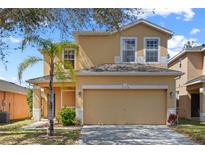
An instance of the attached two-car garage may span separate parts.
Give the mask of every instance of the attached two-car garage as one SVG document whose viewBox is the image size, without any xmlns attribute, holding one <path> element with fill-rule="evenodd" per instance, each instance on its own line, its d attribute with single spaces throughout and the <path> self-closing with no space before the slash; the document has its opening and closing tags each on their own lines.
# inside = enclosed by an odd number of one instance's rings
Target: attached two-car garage
<svg viewBox="0 0 205 154">
<path fill-rule="evenodd" d="M 83 93 L 84 101 L 83 107 L 84 109 L 84 124 L 166 124 L 166 90 L 156 90 L 152 89 L 152 90 L 146 89 L 148 90 L 143 90 L 137 89 L 139 90 L 117 89 L 85 89 Z"/>
<path fill-rule="evenodd" d="M 163 68 L 153 67 L 148 65 L 138 64 L 103 64 L 101 65 L 92 67 L 88 69 L 80 70 L 77 75 L 76 98 L 76 115 L 79 120 L 81 120 L 82 124 L 145 124 L 166 124 L 170 114 L 176 114 L 175 84 L 175 77 L 181 74 L 181 72 L 171 70 Z"/>
</svg>

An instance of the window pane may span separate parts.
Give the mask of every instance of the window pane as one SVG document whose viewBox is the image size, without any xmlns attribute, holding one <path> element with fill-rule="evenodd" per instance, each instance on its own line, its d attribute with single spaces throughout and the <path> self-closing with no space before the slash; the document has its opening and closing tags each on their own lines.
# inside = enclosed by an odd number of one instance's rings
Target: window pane
<svg viewBox="0 0 205 154">
<path fill-rule="evenodd" d="M 134 50 L 135 48 L 135 40 L 129 39 L 131 40 L 125 39 L 124 42 L 124 49 L 127 50 Z"/>
<path fill-rule="evenodd" d="M 146 62 L 157 62 L 158 60 L 158 55 L 159 41 L 158 39 L 146 39 L 145 42 L 146 40 L 145 44 L 146 56 Z"/>
<path fill-rule="evenodd" d="M 158 50 L 150 50 L 146 49 L 146 62 L 157 62 L 158 60 Z"/>
<path fill-rule="evenodd" d="M 123 57 L 123 62 L 134 62 L 135 60 L 135 39 L 123 39 L 123 49 L 122 53 L 123 51 L 123 55 L 122 59 Z"/>
<path fill-rule="evenodd" d="M 73 50 L 64 50 L 64 62 L 66 63 L 70 63 L 74 68 L 75 60 L 75 51 Z M 66 70 L 67 67 L 65 63 L 64 67 Z"/>
<path fill-rule="evenodd" d="M 149 49 L 158 49 L 158 39 L 147 39 L 146 42 L 146 48 Z"/>
</svg>

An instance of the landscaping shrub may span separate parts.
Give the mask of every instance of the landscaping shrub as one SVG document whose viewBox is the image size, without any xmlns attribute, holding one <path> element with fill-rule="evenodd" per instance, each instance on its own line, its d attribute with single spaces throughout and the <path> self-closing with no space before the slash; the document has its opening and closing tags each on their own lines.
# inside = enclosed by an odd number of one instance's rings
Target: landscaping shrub
<svg viewBox="0 0 205 154">
<path fill-rule="evenodd" d="M 29 87 L 27 91 L 27 102 L 29 107 L 29 111 L 32 116 L 33 102 L 33 89 Z"/>
<path fill-rule="evenodd" d="M 76 109 L 65 107 L 59 112 L 57 120 L 62 124 L 65 126 L 71 125 L 75 125 L 76 121 L 76 117 L 75 110 Z"/>
</svg>

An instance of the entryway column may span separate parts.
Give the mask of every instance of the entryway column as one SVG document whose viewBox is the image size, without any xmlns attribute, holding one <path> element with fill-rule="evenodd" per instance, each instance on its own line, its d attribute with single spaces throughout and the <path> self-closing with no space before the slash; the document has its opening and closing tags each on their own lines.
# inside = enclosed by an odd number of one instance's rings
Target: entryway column
<svg viewBox="0 0 205 154">
<path fill-rule="evenodd" d="M 33 89 L 33 120 L 36 121 L 40 121 L 41 119 L 41 88 L 38 86 L 34 86 Z"/>
<path fill-rule="evenodd" d="M 205 121 L 205 87 L 201 88 L 200 89 L 200 121 Z"/>
</svg>

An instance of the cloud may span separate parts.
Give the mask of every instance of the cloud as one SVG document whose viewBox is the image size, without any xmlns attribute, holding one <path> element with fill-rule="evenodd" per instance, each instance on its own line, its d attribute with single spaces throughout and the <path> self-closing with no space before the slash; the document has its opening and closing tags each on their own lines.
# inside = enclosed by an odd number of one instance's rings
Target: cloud
<svg viewBox="0 0 205 154">
<path fill-rule="evenodd" d="M 14 36 L 10 36 L 6 38 L 1 39 L 6 42 L 7 41 L 11 43 L 17 44 L 21 42 L 22 40 L 22 38 L 12 37 Z"/>
<path fill-rule="evenodd" d="M 190 32 L 191 35 L 194 35 L 200 32 L 200 29 L 196 28 L 193 28 Z"/>
<path fill-rule="evenodd" d="M 5 80 L 5 78 L 0 76 L 1 81 L 2 80 Z"/>
<path fill-rule="evenodd" d="M 12 43 L 19 43 L 23 40 L 20 38 L 15 38 L 11 36 L 7 39 Z"/>
<path fill-rule="evenodd" d="M 143 9 L 144 13 L 145 14 L 141 14 L 140 13 L 139 18 L 147 18 L 151 16 L 157 15 L 165 17 L 169 16 L 169 15 L 173 14 L 177 15 L 176 19 L 181 19 L 185 21 L 189 21 L 192 20 L 193 16 L 194 18 L 195 13 L 192 9 L 188 8 L 184 8 L 180 9 L 176 8 L 165 8 L 161 9 Z M 154 10 L 154 14 L 153 12 Z"/>
<path fill-rule="evenodd" d="M 168 51 L 170 55 L 170 57 L 174 56 L 175 55 L 179 52 L 183 50 L 184 44 L 186 44 L 188 41 L 195 42 L 194 45 L 198 45 L 197 41 L 199 41 L 195 38 L 186 38 L 185 36 L 181 35 L 177 35 L 172 38 L 173 39 L 168 40 Z"/>
</svg>

